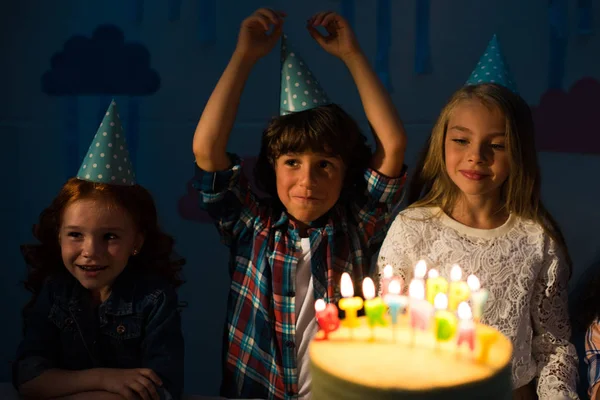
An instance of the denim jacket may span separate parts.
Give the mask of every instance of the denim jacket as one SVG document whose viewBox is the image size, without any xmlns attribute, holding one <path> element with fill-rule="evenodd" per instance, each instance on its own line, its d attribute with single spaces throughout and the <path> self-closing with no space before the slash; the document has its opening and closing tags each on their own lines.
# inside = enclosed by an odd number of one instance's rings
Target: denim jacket
<svg viewBox="0 0 600 400">
<path fill-rule="evenodd" d="M 73 277 L 66 272 L 46 281 L 35 303 L 25 315 L 25 326 L 24 337 L 19 346 L 13 368 L 13 384 L 17 387 L 50 369 L 81 370 L 93 368 L 148 368 L 153 370 L 163 382 L 163 387 L 158 389 L 162 399 L 180 399 L 183 390 L 184 346 L 177 296 L 171 285 L 158 277 L 141 273 L 126 268 L 114 283 L 109 298 L 95 309 L 92 305 L 90 293 Z"/>
</svg>

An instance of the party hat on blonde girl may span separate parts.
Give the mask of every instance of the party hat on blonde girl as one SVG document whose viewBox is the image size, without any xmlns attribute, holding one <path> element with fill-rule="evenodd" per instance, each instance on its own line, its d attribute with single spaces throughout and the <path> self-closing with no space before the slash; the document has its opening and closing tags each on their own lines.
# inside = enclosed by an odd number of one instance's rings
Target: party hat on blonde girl
<svg viewBox="0 0 600 400">
<path fill-rule="evenodd" d="M 483 83 L 495 83 L 503 86 L 515 93 L 518 93 L 515 82 L 511 74 L 501 49 L 499 41 L 495 33 L 489 42 L 487 47 L 467 81 L 465 85 L 475 85 Z"/>
<path fill-rule="evenodd" d="M 312 72 L 304 61 L 297 52 L 292 49 L 287 39 L 287 35 L 283 35 L 281 45 L 281 83 L 280 106 L 280 115 L 285 115 L 294 112 L 304 111 L 331 103 L 327 95 Z"/>
<path fill-rule="evenodd" d="M 128 149 L 126 144 L 124 131 L 120 119 L 117 107 L 116 102 L 112 100 L 83 160 L 77 175 L 78 179 L 99 183 L 131 186 L 136 184 L 135 179 L 135 174 L 133 170 Z"/>
</svg>

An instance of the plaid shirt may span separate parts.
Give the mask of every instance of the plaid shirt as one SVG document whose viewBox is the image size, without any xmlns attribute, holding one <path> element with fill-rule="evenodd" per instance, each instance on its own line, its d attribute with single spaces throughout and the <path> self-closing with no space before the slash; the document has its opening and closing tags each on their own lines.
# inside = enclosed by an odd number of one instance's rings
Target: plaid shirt
<svg viewBox="0 0 600 400">
<path fill-rule="evenodd" d="M 589 394 L 591 399 L 593 399 L 600 386 L 600 320 L 596 320 L 588 329 L 586 333 L 585 344 L 585 360 L 588 365 L 588 370 Z"/>
<path fill-rule="evenodd" d="M 285 211 L 273 202 L 258 199 L 251 190 L 248 182 L 241 170 L 241 160 L 231 155 L 233 165 L 230 169 L 214 173 L 205 172 L 196 167 L 196 176 L 193 185 L 200 193 L 200 204 L 215 220 L 223 242 L 230 247 L 229 270 L 231 277 L 225 334 L 223 377 L 221 395 L 228 397 L 247 397 L 267 399 L 293 399 L 297 397 L 298 387 L 295 330 L 296 319 L 295 302 L 296 267 L 301 251 L 301 241 L 296 227 Z M 308 231 L 311 247 L 311 265 L 314 288 L 314 298 L 322 298 L 327 302 L 337 302 L 340 297 L 339 282 L 343 272 L 350 273 L 356 285 L 356 292 L 361 294 L 360 285 L 364 276 L 372 274 L 371 257 L 379 250 L 391 218 L 391 209 L 400 199 L 406 174 L 402 173 L 400 178 L 387 178 L 371 169 L 367 169 L 352 202 L 339 201 L 332 209 L 312 225 Z"/>
</svg>

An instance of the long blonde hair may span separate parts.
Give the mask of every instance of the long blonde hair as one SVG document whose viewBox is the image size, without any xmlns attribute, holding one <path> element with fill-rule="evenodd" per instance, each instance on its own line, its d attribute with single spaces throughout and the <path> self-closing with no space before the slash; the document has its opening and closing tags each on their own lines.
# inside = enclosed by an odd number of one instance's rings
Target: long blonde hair
<svg viewBox="0 0 600 400">
<path fill-rule="evenodd" d="M 446 169 L 444 144 L 449 121 L 454 109 L 461 103 L 471 100 L 477 100 L 490 109 L 498 108 L 505 118 L 506 148 L 509 158 L 510 174 L 502 186 L 501 193 L 504 211 L 539 223 L 547 233 L 562 249 L 571 269 L 571 261 L 563 235 L 555 220 L 542 204 L 541 197 L 541 176 L 537 158 L 534 136 L 534 124 L 530 108 L 522 98 L 501 85 L 486 83 L 482 84 L 465 86 L 455 92 L 440 114 L 425 148 L 421 154 L 409 192 L 409 207 L 420 207 L 437 206 L 447 213 L 451 212 L 461 193 L 449 176 Z"/>
</svg>

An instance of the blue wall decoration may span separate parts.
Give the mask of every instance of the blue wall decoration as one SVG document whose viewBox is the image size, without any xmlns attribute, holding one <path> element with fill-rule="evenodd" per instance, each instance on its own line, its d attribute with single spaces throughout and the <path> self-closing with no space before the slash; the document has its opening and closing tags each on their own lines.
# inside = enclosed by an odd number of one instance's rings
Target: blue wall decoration
<svg viewBox="0 0 600 400">
<path fill-rule="evenodd" d="M 201 45 L 206 46 L 213 45 L 216 41 L 216 21 L 217 17 L 216 12 L 216 0 L 199 0 L 199 5 L 198 9 L 199 13 L 199 38 Z"/>
<path fill-rule="evenodd" d="M 173 22 L 174 21 L 178 21 L 180 18 L 181 6 L 182 0 L 168 0 L 168 15 L 169 21 Z"/>
<path fill-rule="evenodd" d="M 353 0 L 341 0 L 340 3 L 340 14 L 347 20 L 351 27 L 352 26 L 354 30 L 355 28 L 355 1 Z"/>
<path fill-rule="evenodd" d="M 393 92 L 389 70 L 389 53 L 391 45 L 391 0 L 377 0 L 377 45 L 375 65 L 376 72 L 382 82 L 389 92 Z"/>
<path fill-rule="evenodd" d="M 72 176 L 77 170 L 82 155 L 79 151 L 79 111 L 78 96 L 100 96 L 101 104 L 97 106 L 99 110 L 105 110 L 112 96 L 136 97 L 130 100 L 126 131 L 132 160 L 136 161 L 137 130 L 139 123 L 139 101 L 137 97 L 154 94 L 160 87 L 160 76 L 150 67 L 150 55 L 146 47 L 138 43 L 125 43 L 123 31 L 113 25 L 101 25 L 95 29 L 91 38 L 78 35 L 70 38 L 66 41 L 62 50 L 51 57 L 51 69 L 43 74 L 41 81 L 42 91 L 51 96 L 62 96 L 67 98 L 64 122 L 67 138 L 67 177 Z M 84 142 L 89 142 L 86 135 Z"/>
<path fill-rule="evenodd" d="M 600 128 L 597 123 L 598 100 L 600 96 L 600 81 L 590 77 L 585 77 L 575 82 L 568 90 L 550 90 L 543 94 L 535 107 L 531 107 L 535 125 L 537 149 L 541 151 L 561 153 L 593 154 L 600 155 Z M 565 132 L 568 132 L 568 140 L 565 140 Z"/>
<path fill-rule="evenodd" d="M 127 117 L 126 121 L 127 125 L 125 131 L 132 165 L 136 167 L 137 158 L 137 154 L 139 131 L 139 122 L 140 118 L 139 107 L 139 100 L 137 96 L 129 96 L 129 102 L 127 110 Z"/>
<path fill-rule="evenodd" d="M 420 74 L 431 73 L 430 44 L 430 0 L 416 0 L 415 42 L 414 67 L 415 73 Z"/>
<path fill-rule="evenodd" d="M 130 10 L 130 17 L 133 22 L 137 23 L 141 23 L 143 19 L 144 9 L 144 0 L 126 0 L 129 4 Z"/>
<path fill-rule="evenodd" d="M 591 35 L 593 32 L 593 15 L 592 0 L 578 0 L 578 34 L 583 36 L 584 35 Z"/>
<path fill-rule="evenodd" d="M 98 124 L 103 121 L 107 108 L 111 101 L 115 96 L 109 95 L 98 95 L 95 100 L 96 116 L 96 120 Z M 120 108 L 124 107 L 119 104 Z"/>
<path fill-rule="evenodd" d="M 550 45 L 548 67 L 548 87 L 551 89 L 562 89 L 565 71 L 565 64 L 568 36 L 568 7 L 567 0 L 548 0 L 548 13 L 550 38 Z"/>
<path fill-rule="evenodd" d="M 69 96 L 65 98 L 65 106 L 66 108 L 64 116 L 65 120 L 64 124 L 66 131 L 66 153 L 65 176 L 68 178 L 74 176 L 78 170 L 81 161 L 79 149 L 79 123 L 78 118 L 79 114 L 77 97 Z"/>
<path fill-rule="evenodd" d="M 150 68 L 150 55 L 145 46 L 137 43 L 125 43 L 123 32 L 118 27 L 111 25 L 100 25 L 93 33 L 91 38 L 80 36 L 73 36 L 66 41 L 62 50 L 51 57 L 51 69 L 42 75 L 42 92 L 52 96 L 103 95 L 109 96 L 118 95 L 136 95 L 141 96 L 154 94 L 160 88 L 160 79 L 156 71 Z"/>
</svg>

